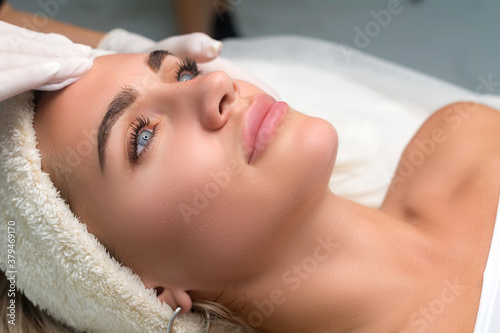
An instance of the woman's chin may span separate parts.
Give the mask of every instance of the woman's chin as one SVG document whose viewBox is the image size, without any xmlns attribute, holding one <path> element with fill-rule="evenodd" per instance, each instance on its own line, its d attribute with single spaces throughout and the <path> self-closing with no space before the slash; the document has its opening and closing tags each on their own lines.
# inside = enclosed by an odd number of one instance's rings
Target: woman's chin
<svg viewBox="0 0 500 333">
<path fill-rule="evenodd" d="M 296 141 L 297 157 L 301 159 L 304 164 L 304 171 L 306 171 L 311 182 L 315 183 L 328 185 L 337 156 L 338 144 L 338 137 L 336 129 L 332 124 L 325 120 L 320 118 L 307 116 L 303 115 L 306 117 L 300 127 Z"/>
<path fill-rule="evenodd" d="M 301 193 L 305 194 L 322 187 L 327 188 L 336 158 L 338 141 L 337 132 L 331 124 L 323 119 L 309 116 L 291 109 L 284 124 L 285 125 L 277 140 L 268 153 L 271 153 L 269 164 L 265 166 L 267 177 L 271 179 L 294 184 L 290 190 L 297 194 Z"/>
</svg>

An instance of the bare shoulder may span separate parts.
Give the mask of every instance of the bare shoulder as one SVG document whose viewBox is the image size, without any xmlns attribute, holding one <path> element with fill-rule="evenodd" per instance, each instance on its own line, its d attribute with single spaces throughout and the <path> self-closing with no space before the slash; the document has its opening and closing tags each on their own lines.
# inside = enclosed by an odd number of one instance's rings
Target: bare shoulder
<svg viewBox="0 0 500 333">
<path fill-rule="evenodd" d="M 471 103 L 455 103 L 446 106 L 435 112 L 420 128 L 405 149 L 383 204 L 381 210 L 416 226 L 444 248 L 444 252 L 450 255 L 447 262 L 458 270 L 463 277 L 467 276 L 471 281 L 480 280 L 487 258 L 499 200 L 500 188 L 500 112 L 487 106 Z"/>
<path fill-rule="evenodd" d="M 459 276 L 467 292 L 451 305 L 448 315 L 443 316 L 435 323 L 437 332 L 456 327 L 471 332 L 474 328 L 481 292 L 482 278 L 489 251 L 500 194 L 500 112 L 487 106 L 473 103 L 454 103 L 442 108 L 433 114 L 422 126 L 407 146 L 402 156 L 390 188 L 381 209 L 389 214 L 411 223 L 425 233 L 441 251 L 443 256 L 440 260 L 451 276 Z"/>
<path fill-rule="evenodd" d="M 435 212 L 441 212 L 443 216 L 451 216 L 450 212 L 459 212 L 473 205 L 478 208 L 476 200 L 492 206 L 494 201 L 498 202 L 498 193 L 500 189 L 500 111 L 487 106 L 469 102 L 461 102 L 448 105 L 435 112 L 421 127 L 407 146 L 401 157 L 399 164 L 384 202 L 381 209 L 405 219 L 424 219 L 431 220 L 442 217 Z"/>
</svg>

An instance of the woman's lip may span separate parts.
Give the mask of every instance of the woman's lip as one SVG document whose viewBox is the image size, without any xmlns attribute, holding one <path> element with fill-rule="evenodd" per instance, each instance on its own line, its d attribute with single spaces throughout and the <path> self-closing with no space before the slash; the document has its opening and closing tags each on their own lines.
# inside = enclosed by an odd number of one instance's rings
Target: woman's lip
<svg viewBox="0 0 500 333">
<path fill-rule="evenodd" d="M 265 94 L 258 94 L 254 99 L 244 115 L 244 127 L 243 132 L 245 147 L 245 151 L 247 155 L 247 160 L 249 164 L 265 149 L 271 140 L 285 115 L 288 111 L 288 105 L 283 102 L 277 102 L 272 96 Z"/>
</svg>

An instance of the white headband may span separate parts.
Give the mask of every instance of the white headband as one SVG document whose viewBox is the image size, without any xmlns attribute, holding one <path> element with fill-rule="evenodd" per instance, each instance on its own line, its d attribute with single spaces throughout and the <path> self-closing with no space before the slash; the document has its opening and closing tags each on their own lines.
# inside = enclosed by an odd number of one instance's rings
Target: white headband
<svg viewBox="0 0 500 333">
<path fill-rule="evenodd" d="M 0 103 L 0 267 L 8 277 L 15 276 L 15 286 L 30 300 L 62 323 L 86 332 L 165 332 L 173 311 L 169 306 L 159 301 L 153 290 L 146 288 L 137 275 L 111 257 L 103 246 L 86 228 L 71 211 L 51 181 L 48 174 L 41 170 L 41 156 L 38 150 L 33 122 L 34 115 L 33 92 L 26 92 Z M 205 318 L 192 312 L 178 317 L 173 326 L 176 333 L 201 332 L 205 325 Z M 237 328 L 214 324 L 209 332 L 240 332 Z"/>
</svg>

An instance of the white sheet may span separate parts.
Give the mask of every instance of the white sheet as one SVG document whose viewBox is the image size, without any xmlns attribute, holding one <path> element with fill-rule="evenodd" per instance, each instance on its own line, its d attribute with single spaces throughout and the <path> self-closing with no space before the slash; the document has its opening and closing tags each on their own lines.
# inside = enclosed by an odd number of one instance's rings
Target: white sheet
<svg viewBox="0 0 500 333">
<path fill-rule="evenodd" d="M 475 326 L 474 333 L 487 333 L 500 332 L 500 247 L 500 203 L 499 203 L 494 231 L 486 268 L 483 275 L 483 283 L 479 308 Z"/>
<path fill-rule="evenodd" d="M 261 78 L 278 92 L 283 100 L 300 112 L 326 119 L 336 127 L 339 137 L 338 166 L 344 165 L 349 173 L 334 170 L 330 185 L 333 192 L 369 206 L 377 207 L 381 204 L 402 152 L 418 128 L 432 112 L 449 103 L 467 100 L 480 102 L 500 108 L 500 96 L 479 95 L 438 79 L 334 43 L 307 38 L 287 36 L 274 36 L 250 39 L 225 40 L 223 55 L 245 69 Z M 485 84 L 478 77 L 478 86 Z M 487 87 L 482 87 L 481 92 L 488 92 Z"/>
</svg>

